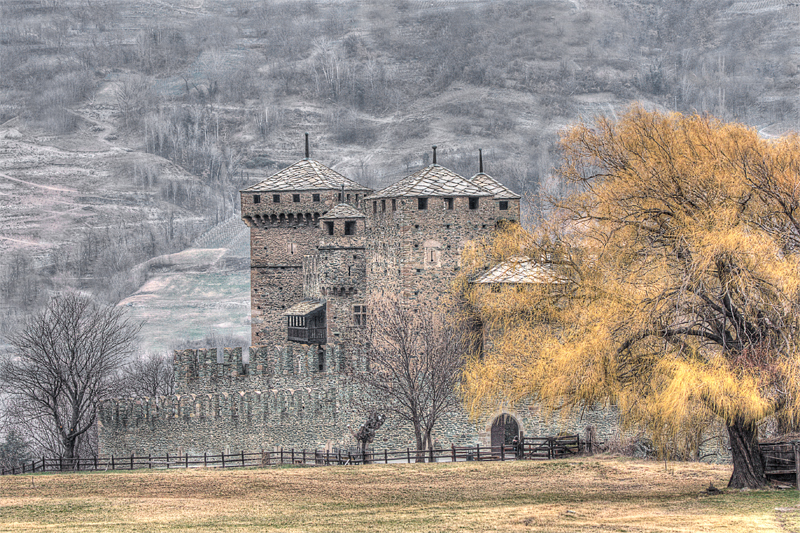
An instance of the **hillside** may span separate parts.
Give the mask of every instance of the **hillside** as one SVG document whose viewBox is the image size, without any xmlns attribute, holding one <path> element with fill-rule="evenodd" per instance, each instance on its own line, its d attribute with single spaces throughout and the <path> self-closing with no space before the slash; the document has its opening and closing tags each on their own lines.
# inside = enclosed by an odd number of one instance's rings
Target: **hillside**
<svg viewBox="0 0 800 533">
<path fill-rule="evenodd" d="M 136 267 L 154 258 L 186 249 L 205 231 L 237 215 L 237 190 L 302 157 L 302 133 L 311 132 L 313 157 L 360 182 L 377 189 L 427 163 L 431 144 L 439 145 L 440 163 L 469 176 L 477 170 L 476 151 L 483 147 L 488 172 L 525 196 L 557 192 L 548 177 L 558 162 L 557 135 L 569 123 L 601 113 L 613 115 L 634 101 L 665 109 L 706 112 L 752 125 L 768 136 L 797 128 L 800 7 L 787 0 L 732 1 L 601 0 L 541 1 L 436 0 L 260 2 L 248 0 L 58 1 L 8 0 L 0 6 L 0 203 L 0 324 L 6 328 L 45 298 L 48 291 L 69 286 L 90 291 L 110 302 L 119 302 L 143 286 L 150 270 Z"/>
</svg>

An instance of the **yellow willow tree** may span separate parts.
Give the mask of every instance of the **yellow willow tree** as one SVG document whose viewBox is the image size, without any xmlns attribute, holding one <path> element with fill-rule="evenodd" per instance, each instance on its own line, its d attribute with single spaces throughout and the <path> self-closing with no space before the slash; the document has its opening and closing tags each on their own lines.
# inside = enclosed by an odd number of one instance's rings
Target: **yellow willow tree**
<svg viewBox="0 0 800 533">
<path fill-rule="evenodd" d="M 729 487 L 760 487 L 766 482 L 757 441 L 757 423 L 772 415 L 794 422 L 800 409 L 798 340 L 800 325 L 800 138 L 794 135 L 775 140 L 762 140 L 753 129 L 707 117 L 649 112 L 635 106 L 617 121 L 601 117 L 589 124 L 578 124 L 561 137 L 565 158 L 558 172 L 574 192 L 555 202 L 552 217 L 532 231 L 512 227 L 493 241 L 466 249 L 460 291 L 492 336 L 491 347 L 483 359 L 474 359 L 466 368 L 464 392 L 473 411 L 491 401 L 533 399 L 552 409 L 602 404 L 617 406 L 626 427 L 646 427 L 660 443 L 676 438 L 705 417 L 715 416 L 727 426 L 734 467 Z M 520 254 L 542 263 L 548 280 L 501 290 L 467 282 L 477 271 Z"/>
</svg>

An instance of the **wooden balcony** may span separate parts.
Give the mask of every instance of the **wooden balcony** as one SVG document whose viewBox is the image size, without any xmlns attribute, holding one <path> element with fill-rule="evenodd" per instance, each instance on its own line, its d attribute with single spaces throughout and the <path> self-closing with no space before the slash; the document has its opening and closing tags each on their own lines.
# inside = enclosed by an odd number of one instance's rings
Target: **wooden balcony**
<svg viewBox="0 0 800 533">
<path fill-rule="evenodd" d="M 325 311 L 326 307 L 325 302 L 312 300 L 310 301 L 304 301 L 294 305 L 285 314 L 287 321 L 287 341 L 296 342 L 306 344 L 326 344 L 327 340 L 327 336 L 326 315 Z"/>
</svg>

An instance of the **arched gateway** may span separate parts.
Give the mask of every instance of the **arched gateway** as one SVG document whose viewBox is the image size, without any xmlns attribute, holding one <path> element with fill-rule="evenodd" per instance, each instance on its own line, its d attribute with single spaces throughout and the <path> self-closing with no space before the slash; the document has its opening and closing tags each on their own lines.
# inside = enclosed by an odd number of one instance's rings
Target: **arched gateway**
<svg viewBox="0 0 800 533">
<path fill-rule="evenodd" d="M 507 413 L 503 413 L 493 421 L 491 429 L 491 445 L 493 448 L 512 444 L 514 437 L 519 437 L 519 425 L 516 419 Z"/>
</svg>

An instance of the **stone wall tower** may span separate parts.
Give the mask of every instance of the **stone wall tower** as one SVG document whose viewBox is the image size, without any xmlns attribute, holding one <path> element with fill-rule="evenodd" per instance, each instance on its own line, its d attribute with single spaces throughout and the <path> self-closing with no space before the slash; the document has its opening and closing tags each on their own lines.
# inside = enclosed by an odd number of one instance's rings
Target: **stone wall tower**
<svg viewBox="0 0 800 533">
<path fill-rule="evenodd" d="M 251 262 L 251 333 L 253 345 L 269 345 L 284 344 L 287 339 L 287 320 L 283 313 L 295 304 L 304 300 L 303 257 L 316 255 L 321 236 L 320 218 L 342 201 L 357 206 L 371 190 L 347 178 L 314 160 L 305 158 L 258 183 L 240 191 L 242 218 L 250 228 Z"/>
<path fill-rule="evenodd" d="M 321 218 L 322 235 L 318 248 L 318 274 L 320 295 L 326 302 L 328 341 L 336 343 L 346 342 L 356 327 L 366 324 L 366 261 L 365 248 L 367 236 L 365 215 L 348 204 L 341 203 Z"/>
<path fill-rule="evenodd" d="M 368 257 L 367 270 L 369 296 L 395 293 L 413 305 L 436 305 L 447 291 L 460 266 L 461 252 L 468 241 L 492 236 L 500 219 L 519 221 L 519 195 L 513 204 L 505 199 L 495 199 L 496 194 L 515 195 L 486 174 L 478 174 L 471 181 L 435 163 L 366 198 L 365 209 L 370 236 L 367 246 Z M 492 184 L 498 191 L 486 188 L 484 184 Z"/>
</svg>

